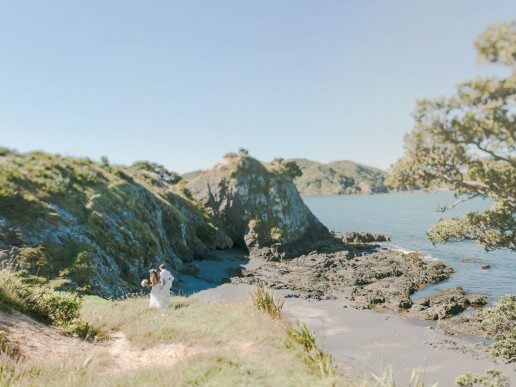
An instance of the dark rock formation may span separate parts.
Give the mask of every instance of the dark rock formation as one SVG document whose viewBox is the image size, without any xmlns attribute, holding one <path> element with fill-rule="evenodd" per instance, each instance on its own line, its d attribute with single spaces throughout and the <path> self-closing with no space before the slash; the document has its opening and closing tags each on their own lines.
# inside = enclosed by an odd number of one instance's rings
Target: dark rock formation
<svg viewBox="0 0 516 387">
<path fill-rule="evenodd" d="M 237 246 L 246 247 L 254 257 L 259 255 L 272 259 L 277 259 L 296 256 L 315 249 L 319 245 L 332 237 L 329 232 L 310 211 L 304 203 L 291 179 L 292 168 L 281 162 L 271 164 L 267 169 L 261 162 L 244 154 L 229 154 L 219 163 L 196 177 L 187 184 L 187 188 L 191 194 L 223 228 Z"/>
<path fill-rule="evenodd" d="M 482 295 L 468 294 L 460 287 L 456 287 L 443 290 L 438 294 L 430 298 L 424 298 L 414 302 L 411 308 L 406 313 L 409 317 L 428 320 L 438 320 L 450 317 L 458 314 L 464 311 L 469 306 L 483 306 L 487 304 L 487 297 Z"/>
<path fill-rule="evenodd" d="M 343 234 L 338 235 L 344 243 L 348 244 L 349 243 L 364 243 L 383 242 L 390 241 L 389 237 L 383 234 L 364 232 L 357 232 L 353 231 L 351 232 L 347 232 Z"/>
<path fill-rule="evenodd" d="M 288 261 L 274 262 L 257 259 L 249 263 L 243 273 L 243 277 L 233 279 L 234 282 L 261 283 L 273 288 L 298 291 L 303 297 L 321 299 L 344 298 L 353 302 L 357 307 L 364 308 L 383 306 L 396 310 L 400 308 L 409 308 L 413 304 L 409 296 L 427 284 L 436 283 L 448 278 L 453 270 L 440 262 L 423 260 L 420 254 L 413 253 L 407 254 L 397 251 L 381 251 L 360 253 L 341 249 L 340 251 L 325 253 L 314 252 Z"/>
</svg>

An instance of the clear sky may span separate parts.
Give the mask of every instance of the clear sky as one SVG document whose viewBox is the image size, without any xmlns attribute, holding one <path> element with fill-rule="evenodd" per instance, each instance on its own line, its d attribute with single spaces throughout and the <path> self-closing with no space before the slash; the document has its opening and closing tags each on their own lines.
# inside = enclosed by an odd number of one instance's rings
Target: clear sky
<svg viewBox="0 0 516 387">
<path fill-rule="evenodd" d="M 23 151 L 38 149 L 63 154 L 98 158 L 106 154 L 112 162 L 127 163 L 146 158 L 180 172 L 211 166 L 226 152 L 246 146 L 255 157 L 266 160 L 276 157 L 303 157 L 323 161 L 347 159 L 385 168 L 402 155 L 402 137 L 412 126 L 411 114 L 416 99 L 450 94 L 458 82 L 492 71 L 477 60 L 472 42 L 486 25 L 516 17 L 516 1 L 446 0 L 419 1 L 337 0 L 132 1 L 128 0 L 48 1 L 5 0 L 0 2 L 0 144 Z"/>
</svg>

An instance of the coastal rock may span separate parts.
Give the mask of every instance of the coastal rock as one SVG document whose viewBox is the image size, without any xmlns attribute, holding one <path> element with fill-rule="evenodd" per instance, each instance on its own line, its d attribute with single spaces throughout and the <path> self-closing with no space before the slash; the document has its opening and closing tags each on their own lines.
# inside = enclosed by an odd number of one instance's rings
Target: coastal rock
<svg viewBox="0 0 516 387">
<path fill-rule="evenodd" d="M 430 298 L 424 298 L 413 303 L 412 307 L 405 314 L 412 318 L 428 320 L 438 320 L 450 317 L 458 314 L 464 311 L 469 306 L 482 306 L 487 304 L 487 297 L 482 295 L 472 294 L 467 294 L 462 287 L 455 287 L 442 290 L 440 293 Z"/>
<path fill-rule="evenodd" d="M 344 243 L 362 243 L 383 242 L 390 241 L 390 237 L 383 234 L 364 232 L 359 232 L 351 231 L 338 235 Z"/>
<path fill-rule="evenodd" d="M 329 252 L 314 252 L 292 259 L 273 261 L 262 258 L 250 261 L 241 277 L 232 278 L 233 282 L 252 283 L 261 283 L 273 288 L 289 289 L 308 298 L 324 299 L 329 298 L 343 298 L 351 301 L 357 308 L 385 307 L 396 310 L 403 308 L 408 309 L 413 305 L 410 297 L 415 291 L 429 284 L 439 282 L 450 277 L 452 269 L 437 261 L 425 261 L 420 254 L 408 254 L 392 250 L 373 251 L 367 250 L 364 254 L 358 251 L 344 250 L 341 245 L 340 250 Z"/>
<path fill-rule="evenodd" d="M 226 155 L 223 160 L 212 168 L 198 175 L 188 182 L 187 187 L 193 198 L 201 204 L 231 238 L 235 245 L 248 249 L 251 255 L 265 257 L 274 260 L 278 260 L 302 254 L 314 249 L 331 236 L 326 227 L 315 217 L 304 203 L 292 181 L 293 176 L 298 173 L 297 166 L 280 159 L 266 167 L 259 161 L 251 157 L 245 151 L 238 154 L 233 153 Z"/>
</svg>

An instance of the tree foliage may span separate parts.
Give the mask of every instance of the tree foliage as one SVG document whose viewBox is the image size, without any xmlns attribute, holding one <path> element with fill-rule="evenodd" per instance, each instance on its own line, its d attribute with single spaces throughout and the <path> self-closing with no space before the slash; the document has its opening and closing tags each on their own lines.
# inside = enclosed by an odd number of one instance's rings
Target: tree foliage
<svg viewBox="0 0 516 387">
<path fill-rule="evenodd" d="M 428 231 L 428 236 L 433 243 L 463 240 L 475 240 L 487 249 L 506 248 L 516 250 L 515 222 L 516 199 L 516 21 L 489 27 L 475 42 L 479 56 L 486 61 L 507 66 L 510 74 L 504 78 L 480 78 L 459 84 L 455 95 L 449 98 L 425 99 L 417 102 L 414 114 L 414 129 L 405 136 L 405 156 L 393 166 L 386 183 L 391 187 L 398 190 L 422 188 L 449 187 L 459 199 L 452 207 L 461 202 L 476 197 L 490 198 L 495 204 L 484 212 L 471 212 L 462 217 L 441 220 Z"/>
</svg>

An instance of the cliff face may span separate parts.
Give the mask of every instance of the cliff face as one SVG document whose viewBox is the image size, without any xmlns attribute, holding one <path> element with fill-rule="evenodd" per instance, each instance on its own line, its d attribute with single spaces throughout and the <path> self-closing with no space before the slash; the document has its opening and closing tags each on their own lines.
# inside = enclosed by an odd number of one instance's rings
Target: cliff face
<svg viewBox="0 0 516 387">
<path fill-rule="evenodd" d="M 222 226 L 226 234 L 230 236 L 235 244 L 248 248 L 251 254 L 258 254 L 266 252 L 278 258 L 295 256 L 312 250 L 321 242 L 330 238 L 329 232 L 310 211 L 302 200 L 292 180 L 290 165 L 279 162 L 271 164 L 267 168 L 257 160 L 246 155 L 229 154 L 219 164 L 197 176 L 187 184 L 188 191 Z"/>
<path fill-rule="evenodd" d="M 6 154 L 0 158 L 0 264 L 12 266 L 46 279 L 56 287 L 61 289 L 74 288 L 104 296 L 119 296 L 138 289 L 140 280 L 152 268 L 165 261 L 175 272 L 196 270 L 189 262 L 210 249 L 231 247 L 232 241 L 226 234 L 218 229 L 204 209 L 200 208 L 185 194 L 184 181 L 177 175 L 156 164 L 146 162 L 136 163 L 130 167 L 118 167 L 95 163 L 87 159 L 75 159 L 36 152 L 27 154 Z"/>
<path fill-rule="evenodd" d="M 363 165 L 349 161 L 336 161 L 325 164 L 305 159 L 293 159 L 299 166 L 303 174 L 293 181 L 302 195 L 335 195 L 365 193 L 373 193 L 388 192 L 384 182 L 387 173 L 379 169 Z"/>
</svg>

